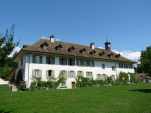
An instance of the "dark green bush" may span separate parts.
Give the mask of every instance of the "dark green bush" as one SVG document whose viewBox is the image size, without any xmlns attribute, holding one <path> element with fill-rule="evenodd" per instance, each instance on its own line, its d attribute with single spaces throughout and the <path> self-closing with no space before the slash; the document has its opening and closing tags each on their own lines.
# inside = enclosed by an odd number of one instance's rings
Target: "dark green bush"
<svg viewBox="0 0 151 113">
<path fill-rule="evenodd" d="M 127 84 L 129 81 L 129 77 L 127 73 L 121 72 L 119 75 L 119 77 L 116 82 L 119 82 L 121 84 Z"/>
</svg>

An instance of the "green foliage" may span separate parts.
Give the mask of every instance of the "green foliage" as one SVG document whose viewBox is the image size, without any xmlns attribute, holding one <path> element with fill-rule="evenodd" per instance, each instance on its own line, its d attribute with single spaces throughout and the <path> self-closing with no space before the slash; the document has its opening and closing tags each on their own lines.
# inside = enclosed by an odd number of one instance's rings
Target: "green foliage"
<svg viewBox="0 0 151 113">
<path fill-rule="evenodd" d="M 129 73 L 130 75 L 130 82 L 132 83 L 136 83 L 140 82 L 138 76 L 134 73 Z"/>
<path fill-rule="evenodd" d="M 77 79 L 77 81 L 76 86 L 79 87 L 86 87 L 94 85 L 93 84 L 93 80 L 91 80 L 82 76 L 78 76 Z"/>
<path fill-rule="evenodd" d="M 122 83 L 127 83 L 128 81 L 128 74 L 123 72 L 122 71 L 119 75 L 119 81 L 124 82 Z"/>
<path fill-rule="evenodd" d="M 15 63 L 13 58 L 9 58 L 8 56 L 12 51 L 16 45 L 16 43 L 14 41 L 14 36 L 13 25 L 12 28 L 10 30 L 6 30 L 6 31 L 5 35 L 2 35 L 1 33 L 0 38 L 0 77 L 7 78 L 8 74 L 9 71 L 15 68 L 16 68 L 17 64 L 16 61 Z"/>
<path fill-rule="evenodd" d="M 44 89 L 57 88 L 58 82 L 57 84 L 57 80 L 56 82 L 54 81 L 34 81 L 31 83 L 31 87 L 29 88 L 34 89 Z"/>
<path fill-rule="evenodd" d="M 138 67 L 137 71 L 139 72 L 149 74 L 147 75 L 151 76 L 151 46 L 149 47 L 147 47 L 146 50 L 145 50 L 141 52 L 141 56 L 140 61 L 141 63 Z"/>
</svg>

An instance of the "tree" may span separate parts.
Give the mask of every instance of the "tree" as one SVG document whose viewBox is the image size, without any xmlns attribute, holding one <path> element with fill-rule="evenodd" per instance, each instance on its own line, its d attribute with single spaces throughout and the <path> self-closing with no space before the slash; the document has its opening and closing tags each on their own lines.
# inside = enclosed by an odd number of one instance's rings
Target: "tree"
<svg viewBox="0 0 151 113">
<path fill-rule="evenodd" d="M 8 57 L 9 55 L 15 47 L 15 46 L 18 44 L 14 42 L 14 26 L 13 24 L 10 30 L 7 29 L 5 33 L 6 34 L 0 34 L 0 77 L 7 78 L 6 75 L 7 77 L 7 75 L 10 71 L 11 70 L 14 68 L 15 68 L 16 64 L 14 61 L 14 59 L 10 57 Z"/>
<path fill-rule="evenodd" d="M 141 54 L 140 62 L 141 62 L 139 66 L 138 67 L 139 72 L 141 72 L 145 73 L 149 76 L 151 76 L 151 46 L 150 46 L 145 49 L 147 50 L 142 51 Z"/>
</svg>

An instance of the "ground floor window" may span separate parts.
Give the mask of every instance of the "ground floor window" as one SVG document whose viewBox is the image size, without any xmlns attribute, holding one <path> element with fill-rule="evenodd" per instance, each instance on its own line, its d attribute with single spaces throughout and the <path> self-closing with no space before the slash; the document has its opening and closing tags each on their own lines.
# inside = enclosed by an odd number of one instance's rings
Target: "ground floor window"
<svg viewBox="0 0 151 113">
<path fill-rule="evenodd" d="M 73 71 L 69 71 L 68 76 L 70 78 L 75 78 L 75 72 Z"/>
<path fill-rule="evenodd" d="M 90 79 L 94 79 L 93 78 L 92 72 L 86 72 L 86 78 Z"/>
<path fill-rule="evenodd" d="M 41 79 L 42 75 L 42 71 L 39 69 L 34 69 L 32 73 L 33 80 L 34 79 Z"/>
<path fill-rule="evenodd" d="M 84 77 L 84 72 L 82 71 L 78 71 L 77 73 L 77 77 Z"/>
<path fill-rule="evenodd" d="M 47 76 L 47 80 L 53 79 L 55 75 L 55 71 L 53 70 L 48 70 L 46 73 Z"/>
<path fill-rule="evenodd" d="M 60 71 L 59 75 L 59 79 L 63 79 L 62 78 L 66 80 L 67 78 L 67 71 L 63 70 L 61 71 Z"/>
<path fill-rule="evenodd" d="M 102 81 L 106 80 L 107 76 L 104 74 L 97 74 L 97 80 L 104 80 Z"/>
</svg>

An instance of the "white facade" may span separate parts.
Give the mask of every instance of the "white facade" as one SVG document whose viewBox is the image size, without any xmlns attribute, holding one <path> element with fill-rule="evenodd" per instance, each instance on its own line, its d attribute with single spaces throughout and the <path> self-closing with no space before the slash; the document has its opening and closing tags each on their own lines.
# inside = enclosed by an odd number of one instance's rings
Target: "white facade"
<svg viewBox="0 0 151 113">
<path fill-rule="evenodd" d="M 31 54 L 24 54 L 23 58 L 22 56 L 22 61 L 20 61 L 18 70 L 21 69 L 23 70 L 23 78 L 26 84 L 26 87 L 29 88 L 33 79 L 33 75 L 38 73 L 41 77 L 42 82 L 43 81 L 47 81 L 48 80 L 47 78 L 48 74 L 48 70 L 52 70 L 54 74 L 54 77 L 57 78 L 59 77 L 59 74 L 61 71 L 65 71 L 67 74 L 67 79 L 65 83 L 66 87 L 68 88 L 72 88 L 72 82 L 75 82 L 76 84 L 76 80 L 77 74 L 79 71 L 82 72 L 84 77 L 87 77 L 86 73 L 87 73 L 91 75 L 92 72 L 92 76 L 94 80 L 98 78 L 100 76 L 104 75 L 111 76 L 115 79 L 117 78 L 120 72 L 130 73 L 134 73 L 134 68 L 131 67 L 127 68 L 120 68 L 119 66 L 119 62 L 113 61 L 94 60 L 94 66 L 81 66 L 74 64 L 76 65 L 60 65 L 59 60 L 59 56 L 55 56 L 55 64 L 46 64 L 46 56 L 44 55 L 42 55 L 42 63 L 33 63 L 33 55 Z M 37 70 L 36 72 L 34 71 Z"/>
</svg>

